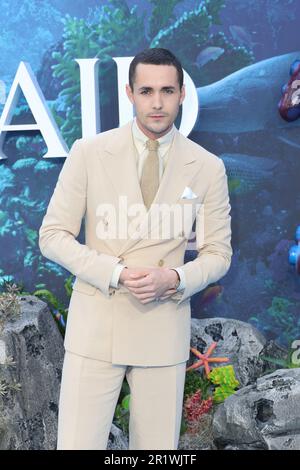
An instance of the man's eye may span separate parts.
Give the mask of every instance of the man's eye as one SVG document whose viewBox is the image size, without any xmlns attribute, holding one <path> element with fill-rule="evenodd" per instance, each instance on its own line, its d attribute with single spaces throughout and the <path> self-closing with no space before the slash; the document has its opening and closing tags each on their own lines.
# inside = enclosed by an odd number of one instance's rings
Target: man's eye
<svg viewBox="0 0 300 470">
<path fill-rule="evenodd" d="M 167 89 L 163 91 L 166 91 L 164 92 L 168 94 L 172 94 L 175 92 L 171 89 Z M 146 94 L 150 94 L 151 91 L 149 90 L 145 90 L 141 91 L 141 94 L 146 95 Z"/>
</svg>

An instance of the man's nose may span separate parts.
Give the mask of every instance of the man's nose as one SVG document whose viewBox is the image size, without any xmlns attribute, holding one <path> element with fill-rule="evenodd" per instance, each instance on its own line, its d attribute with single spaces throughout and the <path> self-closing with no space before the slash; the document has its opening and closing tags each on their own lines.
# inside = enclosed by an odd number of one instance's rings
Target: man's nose
<svg viewBox="0 0 300 470">
<path fill-rule="evenodd" d="M 153 96 L 153 100 L 152 105 L 154 109 L 161 109 L 163 105 L 161 96 L 158 94 Z"/>
</svg>

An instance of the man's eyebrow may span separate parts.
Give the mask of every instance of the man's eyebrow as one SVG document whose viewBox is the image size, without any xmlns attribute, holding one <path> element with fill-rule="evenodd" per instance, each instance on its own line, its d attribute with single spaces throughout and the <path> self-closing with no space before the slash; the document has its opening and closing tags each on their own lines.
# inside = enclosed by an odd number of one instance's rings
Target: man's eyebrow
<svg viewBox="0 0 300 470">
<path fill-rule="evenodd" d="M 153 90 L 153 88 L 152 87 L 144 86 L 142 88 L 141 86 L 138 90 L 140 91 L 145 90 Z M 164 90 L 169 89 L 175 90 L 176 88 L 173 86 L 165 86 L 160 89 Z"/>
</svg>

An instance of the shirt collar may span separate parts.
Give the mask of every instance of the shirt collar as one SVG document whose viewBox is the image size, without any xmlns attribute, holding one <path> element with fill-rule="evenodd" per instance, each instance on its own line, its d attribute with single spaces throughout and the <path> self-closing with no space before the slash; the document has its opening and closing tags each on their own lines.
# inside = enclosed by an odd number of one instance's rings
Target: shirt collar
<svg viewBox="0 0 300 470">
<path fill-rule="evenodd" d="M 146 142 L 149 138 L 149 137 L 145 135 L 143 131 L 138 126 L 136 121 L 136 117 L 134 117 L 132 125 L 132 130 L 133 136 L 138 152 L 140 153 L 144 150 L 146 146 Z M 176 129 L 174 123 L 173 124 L 169 132 L 156 140 L 160 143 L 159 148 L 159 152 L 161 153 L 165 153 L 170 145 L 174 135 Z"/>
</svg>

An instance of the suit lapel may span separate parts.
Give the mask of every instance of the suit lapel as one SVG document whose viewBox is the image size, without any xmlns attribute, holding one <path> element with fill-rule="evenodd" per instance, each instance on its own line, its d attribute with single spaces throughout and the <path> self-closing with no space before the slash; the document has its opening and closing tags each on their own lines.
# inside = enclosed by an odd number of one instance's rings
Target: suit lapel
<svg viewBox="0 0 300 470">
<path fill-rule="evenodd" d="M 143 199 L 139 182 L 135 154 L 135 149 L 131 130 L 132 120 L 118 129 L 107 142 L 104 149 L 99 150 L 99 155 L 103 162 L 104 168 L 117 195 L 126 195 L 128 199 L 128 204 L 139 203 L 143 204 Z"/>
<path fill-rule="evenodd" d="M 135 249 L 137 244 L 146 246 L 151 234 L 162 220 L 164 216 L 162 215 L 161 219 L 155 218 L 151 218 L 151 226 L 147 222 L 153 213 L 154 209 L 153 204 L 166 204 L 170 205 L 176 203 L 180 197 L 186 185 L 188 186 L 196 172 L 197 161 L 197 157 L 188 151 L 185 139 L 176 128 L 176 131 L 169 152 L 168 161 L 160 183 L 158 191 L 148 212 L 145 207 L 140 186 L 136 161 L 134 144 L 131 127 L 132 121 L 119 128 L 114 139 L 109 139 L 105 148 L 99 154 L 102 160 L 105 169 L 117 196 L 127 196 L 127 209 L 132 205 L 140 204 L 146 214 L 141 218 L 138 230 L 131 234 L 131 237 L 121 243 L 117 252 L 117 257 L 128 251 L 132 248 Z M 127 223 L 130 224 L 130 218 L 127 214 Z"/>
</svg>

